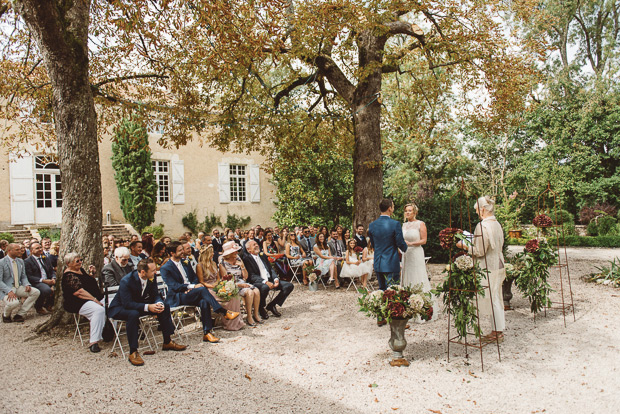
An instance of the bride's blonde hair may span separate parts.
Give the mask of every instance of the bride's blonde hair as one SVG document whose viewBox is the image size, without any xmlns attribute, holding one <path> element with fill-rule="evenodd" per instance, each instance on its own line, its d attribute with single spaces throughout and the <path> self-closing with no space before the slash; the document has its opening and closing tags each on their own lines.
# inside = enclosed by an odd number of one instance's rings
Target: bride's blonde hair
<svg viewBox="0 0 620 414">
<path fill-rule="evenodd" d="M 417 206 L 415 203 L 411 202 L 411 203 L 405 205 L 404 209 L 406 212 L 407 207 L 412 207 L 414 217 L 417 217 L 418 211 L 419 211 Z M 404 217 L 404 222 L 407 222 L 407 220 L 406 216 L 402 216 Z"/>
</svg>

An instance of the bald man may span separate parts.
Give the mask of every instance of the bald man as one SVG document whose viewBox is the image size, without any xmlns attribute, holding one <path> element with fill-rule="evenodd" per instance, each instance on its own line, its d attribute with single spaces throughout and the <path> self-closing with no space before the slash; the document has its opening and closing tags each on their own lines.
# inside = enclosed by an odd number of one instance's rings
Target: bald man
<svg viewBox="0 0 620 414">
<path fill-rule="evenodd" d="M 7 246 L 6 257 L 0 260 L 0 300 L 3 300 L 5 305 L 4 309 L 3 318 L 3 323 L 18 322 L 24 322 L 26 313 L 33 307 L 40 295 L 40 291 L 32 287 L 26 275 L 24 262 L 20 257 L 22 253 L 22 246 L 16 243 L 12 243 Z M 23 306 L 19 298 L 25 298 Z M 16 315 L 11 317 L 12 312 Z"/>
</svg>

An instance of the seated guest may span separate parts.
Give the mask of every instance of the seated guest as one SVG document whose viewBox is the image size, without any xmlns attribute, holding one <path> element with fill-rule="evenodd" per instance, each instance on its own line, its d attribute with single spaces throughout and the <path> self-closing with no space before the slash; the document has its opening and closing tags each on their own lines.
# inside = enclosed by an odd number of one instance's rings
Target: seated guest
<svg viewBox="0 0 620 414">
<path fill-rule="evenodd" d="M 367 247 L 363 249 L 362 258 L 363 266 L 365 266 L 365 270 L 363 271 L 362 282 L 364 289 L 367 289 L 367 281 L 370 275 L 372 276 L 374 265 L 374 249 L 371 242 L 368 240 Z"/>
<path fill-rule="evenodd" d="M 49 259 L 43 255 L 43 246 L 38 242 L 32 242 L 30 245 L 31 254 L 28 259 L 24 261 L 27 276 L 31 285 L 39 290 L 40 294 L 34 306 L 38 314 L 45 315 L 53 310 L 54 298 L 54 288 L 56 281 L 56 274 Z"/>
<path fill-rule="evenodd" d="M 285 259 L 284 254 L 280 253 L 278 243 L 274 240 L 273 236 L 273 232 L 271 230 L 267 230 L 265 234 L 265 240 L 262 246 L 262 250 L 265 255 L 267 255 L 268 259 L 276 271 L 279 277 L 286 276 L 288 270 Z"/>
<path fill-rule="evenodd" d="M 161 275 L 168 288 L 166 303 L 172 308 L 179 306 L 197 306 L 200 308 L 204 334 L 203 341 L 212 343 L 219 342 L 219 338 L 215 337 L 211 332 L 212 328 L 211 310 L 222 315 L 227 319 L 232 320 L 238 317 L 240 313 L 228 311 L 222 307 L 204 286 L 198 284 L 198 280 L 196 275 L 190 266 L 182 263 L 185 256 L 183 245 L 179 242 L 175 241 L 170 243 L 167 247 L 167 251 L 171 258 L 160 269 Z"/>
<path fill-rule="evenodd" d="M 151 256 L 156 266 L 157 272 L 163 264 L 168 260 L 168 255 L 166 251 L 166 246 L 160 239 L 153 247 Z"/>
<path fill-rule="evenodd" d="M 34 306 L 40 294 L 39 290 L 31 286 L 25 271 L 25 265 L 21 257 L 23 253 L 23 245 L 12 243 L 7 246 L 6 252 L 6 256 L 0 260 L 0 300 L 4 300 L 3 323 L 18 322 L 24 322 L 26 313 Z M 23 304 L 18 298 L 26 298 Z M 15 312 L 15 316 L 11 317 L 12 312 Z"/>
<path fill-rule="evenodd" d="M 199 251 L 200 253 L 200 249 L 202 246 L 202 239 L 203 241 L 205 234 L 206 236 L 205 232 L 201 231 L 199 233 L 198 231 L 197 237 L 194 242 L 193 247 Z"/>
<path fill-rule="evenodd" d="M 63 306 L 66 311 L 72 313 L 78 313 L 87 318 L 90 322 L 90 341 L 89 345 L 90 351 L 94 353 L 100 352 L 99 341 L 102 340 L 102 332 L 105 325 L 106 317 L 104 305 L 101 302 L 104 296 L 100 290 L 97 281 L 93 276 L 94 270 L 94 266 L 90 265 L 91 275 L 87 274 L 82 267 L 82 259 L 80 255 L 74 252 L 69 252 L 64 257 L 64 262 L 66 269 L 62 278 L 62 286 L 64 301 Z"/>
<path fill-rule="evenodd" d="M 351 237 L 351 233 L 349 229 L 347 228 L 348 229 L 344 230 L 343 236 L 343 240 L 346 246 L 349 239 L 350 241 Z"/>
<path fill-rule="evenodd" d="M 51 239 L 49 237 L 45 237 L 41 239 L 41 243 L 43 251 L 43 253 L 41 253 L 47 257 L 49 257 L 51 253 L 50 251 L 52 243 Z"/>
<path fill-rule="evenodd" d="M 9 241 L 2 239 L 4 240 L 0 240 L 0 259 L 4 258 L 6 254 L 6 250 L 9 243 L 7 242 Z"/>
<path fill-rule="evenodd" d="M 208 289 L 211 294 L 227 311 L 240 312 L 240 302 L 238 298 L 234 298 L 226 302 L 216 295 L 214 288 L 220 281 L 217 265 L 213 261 L 213 246 L 203 246 L 202 251 L 199 257 L 199 263 L 197 269 L 197 276 L 199 283 Z M 235 331 L 244 327 L 244 324 L 240 317 L 233 320 L 229 320 L 223 319 L 222 323 L 225 330 Z"/>
<path fill-rule="evenodd" d="M 305 266 L 312 264 L 312 260 L 306 259 L 306 254 L 301 247 L 298 242 L 297 238 L 294 233 L 289 233 L 285 250 L 285 255 L 289 260 L 291 268 L 302 267 L 303 279 L 304 286 L 308 284 L 307 275 L 305 268 Z"/>
<path fill-rule="evenodd" d="M 171 242 L 171 238 L 167 236 L 163 236 L 160 241 L 166 245 L 167 245 Z"/>
<path fill-rule="evenodd" d="M 309 227 L 305 226 L 302 228 L 302 232 L 301 236 L 299 240 L 299 244 L 306 254 L 307 259 L 312 257 L 312 256 L 315 239 L 314 237 L 311 237 Z"/>
<path fill-rule="evenodd" d="M 142 234 L 142 249 L 143 247 L 142 253 L 144 257 L 149 257 L 151 256 L 154 243 L 153 240 L 153 236 L 151 233 L 145 232 L 143 233 Z"/>
<path fill-rule="evenodd" d="M 248 282 L 248 274 L 244 264 L 238 256 L 238 251 L 240 251 L 241 247 L 228 241 L 224 246 L 224 250 L 222 255 L 222 259 L 219 265 L 219 270 L 217 279 L 219 280 L 229 274 L 233 277 L 236 285 L 239 290 L 239 295 L 244 298 L 247 315 L 247 323 L 251 326 L 256 326 L 256 323 L 261 323 L 262 321 L 259 315 L 260 291 L 253 285 Z"/>
<path fill-rule="evenodd" d="M 146 255 L 142 253 L 143 247 L 142 242 L 138 240 L 135 240 L 130 243 L 129 247 L 130 253 L 130 261 L 133 267 L 132 271 L 135 270 L 138 262 L 143 259 L 147 257 Z"/>
<path fill-rule="evenodd" d="M 24 261 L 30 254 L 29 246 L 30 244 L 30 239 L 24 239 L 22 243 L 22 255 L 21 257 Z"/>
<path fill-rule="evenodd" d="M 244 243 L 242 243 L 242 247 L 247 251 L 246 246 L 247 242 L 254 239 L 255 234 L 253 229 L 249 229 L 247 237 Z"/>
<path fill-rule="evenodd" d="M 103 264 L 104 266 L 109 264 L 111 261 L 109 253 L 110 250 L 108 245 L 106 243 L 103 247 L 103 252 L 104 256 L 103 259 Z"/>
<path fill-rule="evenodd" d="M 222 243 L 220 238 L 220 234 L 219 230 L 215 229 L 212 231 L 211 242 L 212 246 L 213 244 L 214 254 L 214 259 L 218 264 L 219 257 L 223 249 L 222 248 Z"/>
<path fill-rule="evenodd" d="M 114 260 L 107 265 L 104 266 L 102 270 L 103 281 L 106 286 L 110 287 L 119 285 L 122 278 L 127 274 L 133 272 L 133 265 L 129 263 L 130 255 L 129 249 L 125 247 L 117 247 L 114 252 Z"/>
<path fill-rule="evenodd" d="M 264 241 L 264 230 L 261 228 L 257 228 L 259 229 L 255 230 L 255 236 L 254 240 L 258 243 L 259 246 L 262 246 L 262 242 Z"/>
<path fill-rule="evenodd" d="M 140 239 L 140 237 L 139 236 L 134 234 L 135 235 L 131 235 L 130 239 L 130 243 L 135 241 L 139 241 Z"/>
<path fill-rule="evenodd" d="M 356 233 L 354 237 L 355 241 L 356 241 L 357 245 L 363 249 L 367 247 L 367 240 L 363 233 L 364 231 L 364 226 L 360 224 L 359 223 L 356 227 Z"/>
<path fill-rule="evenodd" d="M 237 239 L 235 234 L 233 230 L 228 230 L 228 232 L 226 234 L 226 238 L 224 242 L 225 243 L 231 241 L 232 241 L 241 246 L 240 241 Z M 223 248 L 224 250 L 224 247 Z"/>
<path fill-rule="evenodd" d="M 117 293 L 109 306 L 109 317 L 114 319 L 127 321 L 126 328 L 129 345 L 129 362 L 137 367 L 145 364 L 138 351 L 139 322 L 140 316 L 151 315 L 156 315 L 161 328 L 163 339 L 163 350 L 184 351 L 186 346 L 177 344 L 170 339 L 175 330 L 170 313 L 170 307 L 164 303 L 157 288 L 157 283 L 154 279 L 155 275 L 155 265 L 151 259 L 143 259 L 138 264 L 136 269 L 122 279 Z"/>
<path fill-rule="evenodd" d="M 282 316 L 275 306 L 282 306 L 288 295 L 292 292 L 294 287 L 292 283 L 279 280 L 276 275 L 265 255 L 260 252 L 260 247 L 254 240 L 250 240 L 246 245 L 248 253 L 243 258 L 243 262 L 248 272 L 248 281 L 258 288 L 260 292 L 259 314 L 264 319 L 268 319 L 267 311 L 271 311 L 274 316 L 278 317 Z M 270 290 L 280 290 L 280 293 L 268 304 L 265 303 Z"/>
<path fill-rule="evenodd" d="M 285 228 L 284 228 L 280 230 L 278 239 L 276 241 L 278 245 L 278 249 L 279 253 L 281 253 L 285 252 L 286 243 L 288 232 L 289 231 Z"/>
<path fill-rule="evenodd" d="M 355 251 L 356 243 L 354 239 L 349 239 L 347 243 L 347 249 L 345 257 L 345 261 L 342 267 L 340 276 L 352 279 L 354 279 L 358 277 L 363 280 L 363 284 L 365 287 L 368 275 L 364 272 L 367 272 L 367 267 L 363 263 L 362 258 L 362 254 L 360 254 Z"/>
<path fill-rule="evenodd" d="M 198 263 L 196 259 L 193 254 L 193 250 L 189 241 L 183 241 L 182 244 L 184 249 L 185 259 L 184 259 L 187 265 L 191 266 L 192 269 L 195 273 L 197 268 L 198 264 Z"/>
<path fill-rule="evenodd" d="M 51 245 L 48 256 L 46 252 L 46 256 L 50 258 L 51 263 L 55 271 L 57 272 L 58 258 L 59 257 L 60 245 L 59 241 L 55 241 L 51 243 Z"/>
<path fill-rule="evenodd" d="M 320 271 L 320 276 L 325 276 L 329 271 L 329 280 L 336 280 L 337 282 L 336 286 L 339 287 L 340 285 L 338 280 L 336 263 L 334 257 L 330 256 L 330 251 L 326 241 L 325 235 L 322 233 L 318 233 L 314 247 L 314 252 L 317 257 L 316 265 L 316 269 Z"/>
</svg>

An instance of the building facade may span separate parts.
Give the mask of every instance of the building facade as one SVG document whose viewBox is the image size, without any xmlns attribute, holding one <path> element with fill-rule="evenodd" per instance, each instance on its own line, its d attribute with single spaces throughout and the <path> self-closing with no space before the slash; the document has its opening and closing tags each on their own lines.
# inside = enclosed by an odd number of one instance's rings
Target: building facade
<svg viewBox="0 0 620 414">
<path fill-rule="evenodd" d="M 265 158 L 257 154 L 246 155 L 220 152 L 207 146 L 201 146 L 197 139 L 178 149 L 166 149 L 157 144 L 160 134 L 148 134 L 152 153 L 152 163 L 158 185 L 157 206 L 154 224 L 163 224 L 165 235 L 177 236 L 186 230 L 180 221 L 187 212 L 195 211 L 200 221 L 212 213 L 220 217 L 224 224 L 228 213 L 251 218 L 251 224 L 273 225 L 272 218 L 276 208 L 274 203 L 275 189 L 269 181 L 269 175 L 259 167 Z M 62 219 L 62 179 L 54 154 L 45 155 L 26 148 L 19 154 L 0 154 L 0 183 L 6 194 L 0 201 L 0 226 L 58 227 Z M 112 223 L 124 223 L 112 166 L 112 142 L 110 137 L 105 137 L 99 145 L 103 203 L 102 214 L 104 225 L 109 211 Z"/>
</svg>

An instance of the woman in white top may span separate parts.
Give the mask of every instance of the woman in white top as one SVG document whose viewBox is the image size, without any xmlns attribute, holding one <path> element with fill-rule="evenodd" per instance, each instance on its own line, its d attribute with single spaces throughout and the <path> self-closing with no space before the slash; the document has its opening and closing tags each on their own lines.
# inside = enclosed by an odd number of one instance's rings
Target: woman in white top
<svg viewBox="0 0 620 414">
<path fill-rule="evenodd" d="M 345 261 L 343 265 L 341 270 L 340 277 L 344 277 L 352 279 L 358 277 L 362 278 L 367 279 L 367 268 L 362 263 L 362 257 L 355 250 L 357 244 L 355 239 L 349 239 L 347 243 L 347 249 L 345 257 Z"/>
<path fill-rule="evenodd" d="M 490 317 L 492 329 L 491 334 L 486 335 L 486 339 L 495 340 L 496 337 L 503 341 L 503 331 L 505 327 L 505 322 L 502 286 L 505 276 L 504 259 L 502 250 L 504 242 L 503 228 L 494 216 L 494 201 L 488 196 L 478 198 L 474 208 L 482 220 L 475 228 L 473 246 L 465 246 L 462 241 L 457 244 L 458 247 L 468 250 L 480 267 L 489 271 L 488 278 L 483 278 L 482 282 L 483 286 L 490 287 L 490 296 L 487 292 L 484 297 L 478 296 L 480 314 Z"/>
<path fill-rule="evenodd" d="M 405 219 L 402 229 L 404 238 L 408 246 L 407 250 L 402 256 L 402 267 L 401 286 L 412 286 L 422 284 L 423 292 L 430 292 L 431 286 L 427 274 L 423 245 L 427 243 L 427 231 L 425 223 L 417 219 L 418 209 L 415 204 L 406 204 L 404 213 Z"/>
</svg>

